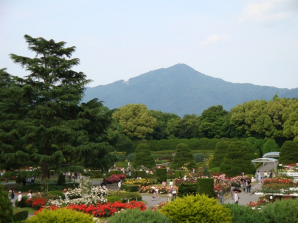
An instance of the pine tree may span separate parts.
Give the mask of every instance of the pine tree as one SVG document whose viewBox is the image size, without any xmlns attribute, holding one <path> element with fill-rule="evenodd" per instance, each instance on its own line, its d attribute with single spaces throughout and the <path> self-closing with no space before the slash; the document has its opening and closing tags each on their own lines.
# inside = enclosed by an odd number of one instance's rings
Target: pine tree
<svg viewBox="0 0 299 225">
<path fill-rule="evenodd" d="M 148 145 L 144 143 L 142 143 L 138 145 L 136 149 L 135 154 L 134 167 L 137 167 L 142 165 L 147 168 L 151 168 L 155 166 L 155 162 L 152 156 L 151 155 L 150 149 Z"/>
<path fill-rule="evenodd" d="M 11 54 L 10 56 L 14 63 L 18 64 L 25 68 L 30 73 L 24 78 L 18 78 L 7 75 L 2 70 L 1 80 L 12 77 L 7 83 L 3 91 L 1 90 L 1 96 L 7 96 L 0 101 L 3 107 L 0 110 L 6 112 L 7 126 L 1 125 L 0 134 L 0 144 L 6 148 L 1 149 L 1 154 L 7 163 L 19 160 L 27 163 L 31 162 L 42 168 L 43 178 L 49 177 L 49 169 L 59 169 L 63 166 L 72 166 L 92 160 L 108 158 L 111 147 L 107 142 L 103 142 L 101 135 L 105 133 L 111 122 L 112 112 L 108 110 L 104 110 L 102 103 L 95 99 L 87 103 L 80 104 L 84 91 L 85 85 L 90 82 L 84 73 L 72 70 L 73 67 L 79 64 L 79 59 L 71 57 L 76 47 L 65 47 L 66 42 L 57 42 L 39 37 L 35 39 L 27 35 L 24 36 L 30 50 L 36 53 L 36 58 L 31 58 Z M 18 96 L 14 101 L 14 96 Z M 18 106 L 14 110 L 13 106 Z"/>
</svg>

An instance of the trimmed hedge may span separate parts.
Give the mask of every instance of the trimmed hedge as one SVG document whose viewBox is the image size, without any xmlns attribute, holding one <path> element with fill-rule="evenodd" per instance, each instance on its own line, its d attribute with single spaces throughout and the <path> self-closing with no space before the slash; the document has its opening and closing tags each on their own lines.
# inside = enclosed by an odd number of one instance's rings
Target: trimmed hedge
<svg viewBox="0 0 299 225">
<path fill-rule="evenodd" d="M 167 169 L 156 169 L 156 173 L 155 174 L 159 179 L 158 180 L 159 182 L 166 181 L 167 178 L 166 174 L 167 176 Z"/>
<path fill-rule="evenodd" d="M 28 214 L 29 214 L 28 210 L 25 210 L 18 212 L 13 215 L 14 221 L 15 223 L 22 222 L 28 218 Z"/>
<path fill-rule="evenodd" d="M 138 192 L 139 188 L 139 186 L 137 185 L 124 185 L 123 184 L 122 189 L 129 192 Z"/>
<path fill-rule="evenodd" d="M 214 195 L 214 182 L 213 178 L 200 178 L 198 179 L 197 180 L 198 190 L 196 191 L 200 194 L 204 194 L 209 196 L 208 197 L 212 198 L 216 197 Z"/>
<path fill-rule="evenodd" d="M 112 170 L 114 171 L 110 171 L 111 176 L 113 174 L 123 174 L 123 171 L 119 170 Z"/>
<path fill-rule="evenodd" d="M 140 176 L 142 178 L 148 177 L 147 176 L 146 171 L 131 171 L 132 178 L 137 178 L 135 177 Z"/>
<path fill-rule="evenodd" d="M 182 197 L 188 195 L 193 195 L 195 196 L 197 192 L 197 184 L 195 183 L 182 183 L 179 185 L 178 192 L 178 197 Z"/>
</svg>

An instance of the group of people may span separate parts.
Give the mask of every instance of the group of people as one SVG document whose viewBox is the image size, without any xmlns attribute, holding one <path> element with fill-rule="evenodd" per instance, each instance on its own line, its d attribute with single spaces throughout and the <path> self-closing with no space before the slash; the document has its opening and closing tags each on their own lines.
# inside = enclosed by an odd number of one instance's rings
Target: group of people
<svg viewBox="0 0 299 225">
<path fill-rule="evenodd" d="M 263 177 L 260 172 L 261 171 L 257 171 L 256 176 L 256 180 L 257 178 L 259 185 L 261 183 L 263 179 L 268 178 L 272 178 L 273 176 L 273 175 L 272 171 L 269 171 L 269 175 L 266 170 L 263 175 Z"/>
<path fill-rule="evenodd" d="M 15 207 L 15 196 L 14 189 L 10 189 L 8 193 L 9 193 L 8 198 L 9 198 L 11 202 L 13 207 Z M 22 208 L 22 201 L 23 197 L 21 191 L 18 192 L 17 200 L 19 208 Z M 32 191 L 30 190 L 27 195 L 27 199 L 31 199 L 32 197 Z"/>
</svg>

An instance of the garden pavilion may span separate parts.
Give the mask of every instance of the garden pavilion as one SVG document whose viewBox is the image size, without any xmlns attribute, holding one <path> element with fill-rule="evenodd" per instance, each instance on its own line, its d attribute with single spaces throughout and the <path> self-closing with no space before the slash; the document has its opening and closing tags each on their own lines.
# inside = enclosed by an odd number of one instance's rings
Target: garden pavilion
<svg viewBox="0 0 299 225">
<path fill-rule="evenodd" d="M 273 167 L 275 171 L 276 169 L 278 164 L 278 160 L 270 157 L 274 157 L 278 158 L 279 156 L 279 152 L 269 152 L 265 154 L 264 153 L 263 158 L 258 158 L 250 161 L 253 163 L 253 164 L 261 162 L 263 163 L 263 167 L 264 166 L 269 163 L 273 163 Z"/>
</svg>

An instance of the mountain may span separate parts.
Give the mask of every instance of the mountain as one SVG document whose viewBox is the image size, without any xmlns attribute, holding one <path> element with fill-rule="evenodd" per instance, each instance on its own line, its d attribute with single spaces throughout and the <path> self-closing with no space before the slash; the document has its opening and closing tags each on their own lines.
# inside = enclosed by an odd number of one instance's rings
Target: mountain
<svg viewBox="0 0 299 225">
<path fill-rule="evenodd" d="M 125 81 L 121 80 L 107 85 L 101 85 L 91 88 L 90 87 L 85 90 L 85 96 L 82 102 L 86 102 L 94 98 L 104 101 L 104 105 L 111 109 L 120 107 L 130 103 L 138 103 L 146 105 L 148 109 L 159 110 L 163 112 L 167 112 L 174 113 L 182 117 L 187 114 L 195 114 L 200 115 L 202 111 L 212 106 L 222 105 L 224 109 L 228 111 L 239 104 L 253 100 L 271 100 L 277 92 L 279 98 L 285 95 L 291 98 L 298 98 L 298 88 L 294 89 L 280 88 L 266 86 L 262 86 L 250 84 L 231 83 L 218 78 L 214 78 L 201 73 L 184 64 L 177 64 L 168 68 L 155 70 L 138 76 Z"/>
</svg>

